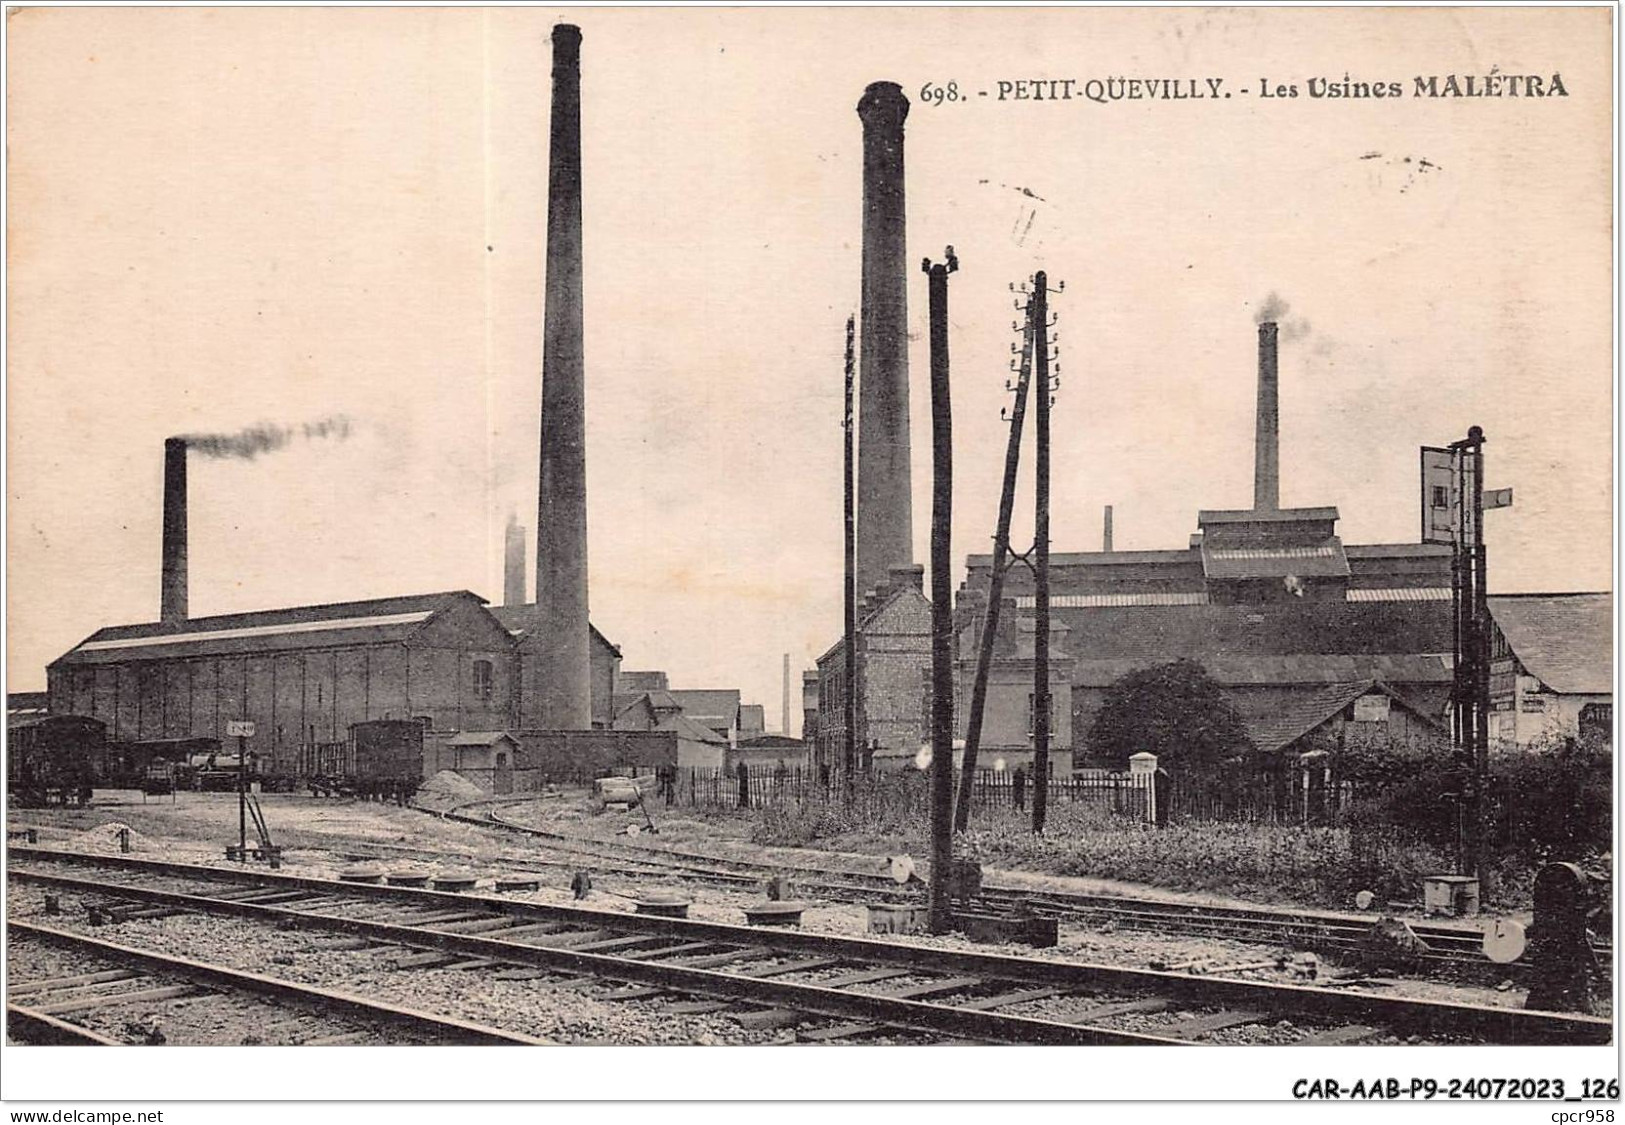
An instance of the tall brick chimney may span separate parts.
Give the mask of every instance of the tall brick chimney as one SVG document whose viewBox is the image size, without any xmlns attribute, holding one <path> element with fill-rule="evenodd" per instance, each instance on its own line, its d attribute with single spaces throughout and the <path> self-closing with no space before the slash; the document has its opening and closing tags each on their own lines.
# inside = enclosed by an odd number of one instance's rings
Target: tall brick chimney
<svg viewBox="0 0 1625 1125">
<path fill-rule="evenodd" d="M 1110 554 L 1113 550 L 1113 506 L 1108 504 L 1104 507 L 1102 551 Z"/>
<path fill-rule="evenodd" d="M 1258 378 L 1255 450 L 1255 482 L 1254 511 L 1275 511 L 1279 509 L 1279 449 L 1277 323 L 1267 320 L 1258 325 Z"/>
<path fill-rule="evenodd" d="M 184 622 L 188 617 L 187 441 L 182 438 L 168 438 L 165 443 L 162 521 L 161 597 L 160 620 L 165 623 Z"/>
<path fill-rule="evenodd" d="M 542 398 L 542 417 L 536 577 L 538 722 L 546 729 L 583 730 L 591 728 L 584 411 L 582 198 L 580 136 L 580 29 L 570 24 L 554 26 Z"/>
<path fill-rule="evenodd" d="M 868 86 L 857 108 L 863 127 L 863 196 L 861 322 L 856 523 L 857 588 L 864 592 L 886 582 L 890 568 L 913 564 L 907 323 L 904 164 L 904 123 L 910 104 L 897 83 L 877 82 Z"/>
<path fill-rule="evenodd" d="M 525 590 L 526 586 L 526 549 L 525 528 L 518 523 L 517 517 L 510 515 L 505 530 L 504 557 L 504 592 L 503 605 L 508 606 L 521 606 L 526 604 Z"/>
</svg>

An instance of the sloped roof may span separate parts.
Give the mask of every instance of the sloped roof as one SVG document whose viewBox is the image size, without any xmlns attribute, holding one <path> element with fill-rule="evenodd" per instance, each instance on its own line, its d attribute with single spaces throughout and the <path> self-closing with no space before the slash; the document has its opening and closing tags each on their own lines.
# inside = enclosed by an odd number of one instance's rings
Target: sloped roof
<svg viewBox="0 0 1625 1125">
<path fill-rule="evenodd" d="M 666 693 L 682 709 L 685 716 L 696 721 L 717 720 L 733 725 L 738 719 L 741 692 L 737 689 L 673 689 Z"/>
<path fill-rule="evenodd" d="M 1296 693 L 1284 701 L 1274 696 L 1262 700 L 1249 699 L 1247 692 L 1226 693 L 1227 698 L 1241 715 L 1246 725 L 1250 740 L 1258 751 L 1271 752 L 1289 744 L 1332 717 L 1371 688 L 1371 680 L 1349 683 L 1333 683 Z"/>
<path fill-rule="evenodd" d="M 1241 715 L 1255 748 L 1262 752 L 1272 752 L 1290 744 L 1334 716 L 1356 699 L 1373 691 L 1380 692 L 1422 721 L 1443 732 L 1443 725 L 1406 697 L 1381 681 L 1367 679 L 1348 683 L 1331 683 L 1293 695 L 1284 701 L 1276 694 L 1251 693 L 1244 690 L 1226 692 L 1226 697 Z"/>
<path fill-rule="evenodd" d="M 652 729 L 656 731 L 677 733 L 680 737 L 693 741 L 726 745 L 727 740 L 705 725 L 682 714 L 678 713 L 669 715 L 657 722 Z"/>
<path fill-rule="evenodd" d="M 538 626 L 540 614 L 536 603 L 527 603 L 522 605 L 511 606 L 507 605 L 488 607 L 505 629 L 517 637 L 521 638 L 531 632 Z M 589 622 L 590 636 L 597 642 L 619 655 L 621 650 Z"/>
<path fill-rule="evenodd" d="M 1590 593 L 1494 595 L 1487 599 L 1491 616 L 1523 668 L 1552 691 L 1567 694 L 1610 694 L 1613 689 L 1612 641 L 1612 593 Z"/>
<path fill-rule="evenodd" d="M 403 642 L 433 617 L 461 600 L 483 607 L 485 601 L 467 590 L 297 607 L 189 619 L 181 621 L 103 627 L 54 662 L 69 665 L 123 662 L 131 660 L 296 650 L 310 647 Z"/>
</svg>

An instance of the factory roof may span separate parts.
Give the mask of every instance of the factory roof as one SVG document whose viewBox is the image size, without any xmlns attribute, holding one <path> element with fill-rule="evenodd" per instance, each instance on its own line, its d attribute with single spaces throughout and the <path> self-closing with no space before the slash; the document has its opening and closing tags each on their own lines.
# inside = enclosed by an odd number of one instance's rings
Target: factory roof
<svg viewBox="0 0 1625 1125">
<path fill-rule="evenodd" d="M 151 623 L 103 627 L 54 663 L 114 663 L 132 660 L 279 651 L 361 644 L 400 643 L 441 613 L 457 605 L 484 606 L 484 600 L 467 590 L 306 606 Z"/>
<path fill-rule="evenodd" d="M 1209 655 L 1195 658 L 1215 681 L 1224 686 L 1292 686 L 1362 682 L 1377 680 L 1389 683 L 1446 684 L 1452 681 L 1452 658 L 1449 654 L 1435 655 L 1380 654 L 1358 655 L 1298 654 L 1277 656 L 1243 656 Z M 1170 654 L 1156 661 L 1138 659 L 1080 660 L 1073 664 L 1071 682 L 1076 687 L 1106 688 L 1126 674 L 1151 664 L 1171 661 L 1177 657 Z"/>
<path fill-rule="evenodd" d="M 1217 579 L 1243 579 L 1284 578 L 1290 575 L 1301 577 L 1347 577 L 1351 571 L 1340 541 L 1334 537 L 1316 545 L 1220 547 L 1205 543 L 1201 549 L 1206 576 Z"/>
<path fill-rule="evenodd" d="M 719 744 L 724 744 L 728 741 L 702 722 L 680 713 L 666 715 L 651 728 L 655 731 L 676 733 L 679 737 L 694 741 Z"/>
<path fill-rule="evenodd" d="M 1305 522 L 1336 521 L 1339 517 L 1338 509 L 1334 506 L 1279 509 L 1206 510 L 1198 510 L 1197 521 L 1199 525 Z"/>
<path fill-rule="evenodd" d="M 1491 617 L 1524 670 L 1552 691 L 1567 694 L 1610 694 L 1613 689 L 1612 641 L 1613 610 L 1611 593 L 1588 593 L 1494 595 L 1487 599 Z"/>
<path fill-rule="evenodd" d="M 488 606 L 490 611 L 504 627 L 517 638 L 522 638 L 536 628 L 539 622 L 540 613 L 536 603 L 527 603 L 520 605 Z M 621 651 L 617 645 L 610 641 L 594 626 L 589 623 L 590 634 L 592 638 L 618 655 Z"/>
</svg>

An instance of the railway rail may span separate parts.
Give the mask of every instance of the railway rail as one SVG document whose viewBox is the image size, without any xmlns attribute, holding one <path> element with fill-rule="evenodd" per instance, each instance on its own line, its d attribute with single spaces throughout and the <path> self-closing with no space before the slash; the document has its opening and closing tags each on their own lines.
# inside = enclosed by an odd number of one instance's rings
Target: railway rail
<svg viewBox="0 0 1625 1125">
<path fill-rule="evenodd" d="M 989 1043 L 1158 1044 L 1225 1041 L 1238 1028 L 1287 1026 L 1282 1042 L 1355 1042 L 1419 1036 L 1432 1042 L 1537 1043 L 1607 1043 L 1612 1022 L 1592 1017 L 1372 995 L 1343 988 L 1308 987 L 968 951 L 934 945 L 690 921 L 449 892 L 26 848 L 12 848 L 8 877 L 89 898 L 166 910 L 236 916 L 280 927 L 311 928 L 424 951 L 473 970 L 517 967 L 621 983 L 614 1000 L 664 1002 L 672 1012 L 724 1012 L 749 1025 L 798 1028 L 802 1041 L 849 1041 L 896 1031 Z M 117 877 L 86 878 L 83 868 L 100 866 Z"/>
<path fill-rule="evenodd" d="M 85 1022 L 117 1022 L 126 1015 L 139 1014 L 149 1042 L 165 1042 L 151 1037 L 170 1021 L 162 1016 L 166 1004 L 212 1002 L 218 1007 L 237 1008 L 240 1021 L 244 998 L 251 1001 L 244 1026 L 263 1032 L 266 1001 L 275 1013 L 292 1009 L 301 1016 L 293 1042 L 308 1045 L 334 1045 L 363 1042 L 432 1045 L 507 1044 L 539 1045 L 543 1040 L 465 1021 L 384 1003 L 348 994 L 95 938 L 58 928 L 8 919 L 8 939 L 45 943 L 71 953 L 78 961 L 104 966 L 89 972 L 8 980 L 8 1033 L 21 1041 L 60 1045 L 122 1045 L 127 1042 Z M 146 1024 L 158 1012 L 156 1023 Z"/>
<path fill-rule="evenodd" d="M 1119 927 L 1274 944 L 1321 953 L 1356 953 L 1362 949 L 1377 916 L 1302 909 L 1290 910 L 1186 903 L 1172 900 L 1071 892 L 1043 891 L 985 884 L 970 908 L 1007 912 L 1019 905 L 1064 921 L 1108 922 Z M 838 901 L 885 901 L 920 898 L 920 890 L 903 890 L 887 875 L 844 868 L 735 859 L 664 847 L 648 847 L 601 840 L 587 841 L 503 817 L 496 809 L 529 800 L 508 798 L 472 802 L 444 813 L 447 818 L 541 839 L 549 848 L 601 864 L 641 864 L 645 874 L 652 868 L 704 882 L 749 886 L 788 872 L 799 889 Z M 1522 967 L 1489 962 L 1484 953 L 1485 930 L 1473 925 L 1412 918 L 1407 922 L 1429 949 L 1415 964 L 1418 971 L 1452 975 L 1507 977 Z M 1611 946 L 1605 941 L 1598 945 L 1599 958 L 1611 966 Z"/>
</svg>

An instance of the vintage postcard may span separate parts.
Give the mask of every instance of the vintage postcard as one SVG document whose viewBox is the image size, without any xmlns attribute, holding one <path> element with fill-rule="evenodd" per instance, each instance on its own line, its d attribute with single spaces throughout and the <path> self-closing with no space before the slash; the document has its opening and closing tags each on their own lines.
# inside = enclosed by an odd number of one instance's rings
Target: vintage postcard
<svg viewBox="0 0 1625 1125">
<path fill-rule="evenodd" d="M 221 1119 L 194 1099 L 1029 1099 L 1480 1103 L 1617 1101 L 1613 657 L 1616 8 L 1592 7 L 515 8 L 10 7 L 6 17 L 6 1007 L 7 1100 L 168 1105 L 175 1121 Z M 59 1052 L 62 1045 L 230 1048 L 231 1069 L 297 1058 L 298 1088 L 198 1078 L 186 1052 Z M 1192 1045 L 1187 1081 L 1170 1086 L 1142 1047 Z M 403 1046 L 557 1048 L 456 1053 L 456 1065 L 404 1063 Z"/>
</svg>

